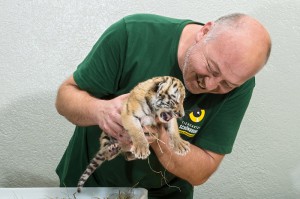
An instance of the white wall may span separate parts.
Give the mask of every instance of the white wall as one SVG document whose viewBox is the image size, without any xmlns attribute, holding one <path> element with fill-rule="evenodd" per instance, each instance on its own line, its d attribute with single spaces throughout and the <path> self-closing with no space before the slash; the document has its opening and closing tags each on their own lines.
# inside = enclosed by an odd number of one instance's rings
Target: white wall
<svg viewBox="0 0 300 199">
<path fill-rule="evenodd" d="M 195 198 L 218 198 L 227 199 L 231 198 L 258 199 L 291 199 L 300 197 L 300 88 L 299 80 L 300 72 L 300 24 L 299 20 L 300 0 L 272 1 L 263 0 L 207 1 L 188 0 L 142 1 L 102 0 L 76 1 L 2 0 L 0 4 L 0 53 L 0 84 L 1 88 L 0 103 L 0 187 L 21 187 L 58 186 L 58 181 L 54 170 L 64 151 L 73 132 L 73 126 L 57 113 L 54 106 L 56 91 L 61 82 L 71 74 L 86 55 L 100 35 L 109 25 L 127 14 L 146 12 L 181 18 L 189 18 L 205 22 L 231 12 L 245 12 L 259 19 L 267 28 L 271 34 L 273 42 L 273 50 L 268 64 L 257 77 L 257 85 L 254 95 L 239 133 L 233 153 L 227 156 L 219 169 L 206 184 L 196 188 Z"/>
</svg>

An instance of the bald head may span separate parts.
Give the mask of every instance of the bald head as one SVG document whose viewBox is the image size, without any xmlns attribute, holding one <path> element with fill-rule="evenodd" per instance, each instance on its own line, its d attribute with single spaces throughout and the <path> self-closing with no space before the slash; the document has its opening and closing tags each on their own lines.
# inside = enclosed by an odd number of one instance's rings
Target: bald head
<svg viewBox="0 0 300 199">
<path fill-rule="evenodd" d="M 219 44 L 222 44 L 230 46 L 230 51 L 233 53 L 238 53 L 239 57 L 243 58 L 248 62 L 247 67 L 250 67 L 251 71 L 251 75 L 255 75 L 266 63 L 270 55 L 271 47 L 271 40 L 269 34 L 262 24 L 255 19 L 245 14 L 236 13 L 221 17 L 214 22 L 206 36 L 206 42 L 217 40 L 219 43 L 221 38 L 223 41 Z"/>
</svg>

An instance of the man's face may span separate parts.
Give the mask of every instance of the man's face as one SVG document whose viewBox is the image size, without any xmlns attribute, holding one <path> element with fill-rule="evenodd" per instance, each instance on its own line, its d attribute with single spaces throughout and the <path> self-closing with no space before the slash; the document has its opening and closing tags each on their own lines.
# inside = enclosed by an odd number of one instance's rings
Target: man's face
<svg viewBox="0 0 300 199">
<path fill-rule="evenodd" d="M 219 38 L 214 41 L 210 41 L 205 43 L 201 41 L 195 44 L 189 48 L 185 56 L 184 65 L 183 63 L 182 69 L 184 81 L 186 87 L 190 92 L 195 94 L 204 93 L 210 93 L 221 94 L 226 93 L 241 85 L 250 78 L 253 74 L 249 71 L 245 65 L 247 65 L 244 52 L 240 52 L 240 50 L 237 46 L 230 42 L 222 42 Z"/>
</svg>

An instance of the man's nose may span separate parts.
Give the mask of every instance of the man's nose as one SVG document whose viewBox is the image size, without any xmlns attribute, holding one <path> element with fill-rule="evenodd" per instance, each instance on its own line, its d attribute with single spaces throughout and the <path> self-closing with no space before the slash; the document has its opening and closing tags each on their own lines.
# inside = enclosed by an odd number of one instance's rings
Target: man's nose
<svg viewBox="0 0 300 199">
<path fill-rule="evenodd" d="M 207 90 L 213 90 L 217 88 L 222 80 L 220 79 L 222 78 L 216 77 L 207 77 L 206 80 L 205 85 Z"/>
</svg>

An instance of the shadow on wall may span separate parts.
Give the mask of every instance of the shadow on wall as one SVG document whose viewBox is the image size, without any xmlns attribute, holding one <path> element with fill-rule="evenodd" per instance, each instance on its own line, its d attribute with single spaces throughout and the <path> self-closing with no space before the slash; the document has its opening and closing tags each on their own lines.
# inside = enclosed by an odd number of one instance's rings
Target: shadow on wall
<svg viewBox="0 0 300 199">
<path fill-rule="evenodd" d="M 59 180 L 54 179 L 49 176 L 50 177 L 45 176 L 41 176 L 41 174 L 34 173 L 34 171 L 31 172 L 27 170 L 24 170 L 20 169 L 16 170 L 13 168 L 4 168 L 5 171 L 6 169 L 6 173 L 1 181 L 1 187 L 55 187 L 59 186 L 58 181 Z"/>
<path fill-rule="evenodd" d="M 73 130 L 73 126 L 57 113 L 54 105 L 55 101 L 56 92 L 44 91 L 30 95 L 21 97 L 0 108 L 1 115 L 0 116 L 0 154 L 1 158 L 0 171 L 0 187 L 29 187 L 58 186 L 58 179 L 55 173 L 55 169 L 67 145 Z"/>
</svg>

